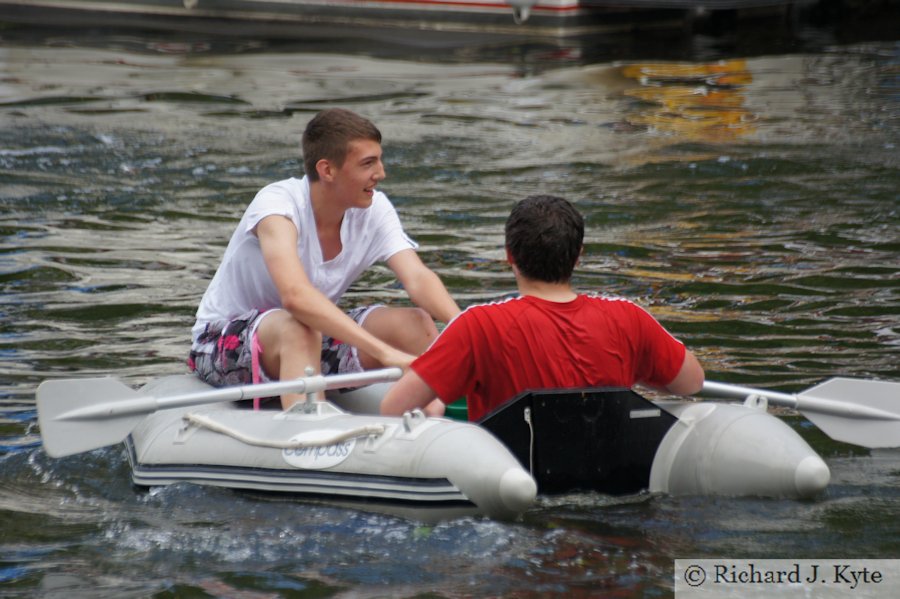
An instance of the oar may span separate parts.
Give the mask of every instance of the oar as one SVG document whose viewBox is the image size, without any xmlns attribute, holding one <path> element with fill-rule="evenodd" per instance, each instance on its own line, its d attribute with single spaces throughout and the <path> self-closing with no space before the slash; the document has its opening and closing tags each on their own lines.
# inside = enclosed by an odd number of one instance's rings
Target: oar
<svg viewBox="0 0 900 599">
<path fill-rule="evenodd" d="M 783 393 L 709 381 L 704 382 L 703 392 L 715 396 L 744 398 L 753 395 L 765 398 L 770 404 L 788 407 L 799 411 L 832 439 L 869 448 L 889 448 L 900 447 L 900 383 L 896 382 L 842 378 L 833 378 L 796 394 Z"/>
<path fill-rule="evenodd" d="M 398 367 L 356 373 L 325 376 L 319 375 L 277 382 L 221 388 L 159 397 L 137 391 L 112 377 L 50 380 L 40 384 L 36 392 L 38 416 L 45 451 L 52 457 L 61 457 L 122 442 L 146 415 L 157 410 L 216 402 L 235 401 L 257 397 L 277 396 L 286 393 L 306 393 L 364 385 L 398 379 L 403 373 Z"/>
</svg>

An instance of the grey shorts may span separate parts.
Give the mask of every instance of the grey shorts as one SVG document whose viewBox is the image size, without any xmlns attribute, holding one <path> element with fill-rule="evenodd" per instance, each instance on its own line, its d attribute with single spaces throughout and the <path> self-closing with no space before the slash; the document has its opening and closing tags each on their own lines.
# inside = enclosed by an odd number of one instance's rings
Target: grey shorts
<svg viewBox="0 0 900 599">
<path fill-rule="evenodd" d="M 193 344 L 188 360 L 188 366 L 203 380 L 216 387 L 239 385 L 272 381 L 272 377 L 268 376 L 260 366 L 259 359 L 260 349 L 256 333 L 259 322 L 272 311 L 262 312 L 253 310 L 221 326 L 209 325 Z M 323 334 L 321 356 L 321 374 L 353 373 L 362 371 L 357 349 Z M 346 313 L 361 326 L 372 310 L 382 306 L 378 304 L 356 308 Z"/>
</svg>

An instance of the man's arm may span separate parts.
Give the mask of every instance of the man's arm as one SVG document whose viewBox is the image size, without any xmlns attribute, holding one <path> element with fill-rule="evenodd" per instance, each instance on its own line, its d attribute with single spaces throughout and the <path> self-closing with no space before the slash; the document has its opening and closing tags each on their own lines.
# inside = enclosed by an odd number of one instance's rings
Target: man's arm
<svg viewBox="0 0 900 599">
<path fill-rule="evenodd" d="M 671 393 L 679 395 L 691 395 L 698 392 L 702 389 L 705 377 L 704 371 L 698 360 L 690 350 L 685 349 L 685 355 L 684 360 L 678 374 L 669 384 L 665 386 L 665 390 Z"/>
<path fill-rule="evenodd" d="M 296 320 L 312 329 L 350 344 L 369 354 L 385 365 L 407 367 L 414 357 L 395 349 L 373 336 L 358 325 L 312 285 L 297 254 L 298 231 L 290 220 L 281 216 L 268 216 L 260 221 L 256 228 L 256 232 L 267 268 L 279 292 L 283 306 Z"/>
<path fill-rule="evenodd" d="M 445 409 L 445 404 L 437 398 L 435 393 L 416 372 L 410 369 L 403 375 L 399 381 L 390 388 L 381 403 L 380 410 L 382 415 L 395 416 L 401 416 L 404 412 L 418 408 L 423 409 L 427 416 L 443 416 Z"/>
<path fill-rule="evenodd" d="M 461 311 L 456 303 L 451 297 L 439 277 L 423 263 L 415 251 L 411 249 L 406 249 L 398 252 L 387 260 L 387 265 L 395 274 L 413 303 L 426 311 L 435 319 L 447 323 Z"/>
</svg>

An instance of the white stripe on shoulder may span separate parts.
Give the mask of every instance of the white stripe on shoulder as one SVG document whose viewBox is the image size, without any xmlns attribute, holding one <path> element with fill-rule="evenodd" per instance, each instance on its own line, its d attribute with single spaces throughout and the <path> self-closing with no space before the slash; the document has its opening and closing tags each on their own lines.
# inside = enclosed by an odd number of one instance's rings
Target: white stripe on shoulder
<svg viewBox="0 0 900 599">
<path fill-rule="evenodd" d="M 662 325 L 656 317 L 646 308 L 634 301 L 620 296 L 610 296 L 597 292 L 594 292 L 586 294 L 589 298 L 603 300 L 613 302 L 622 302 L 630 304 L 650 316 L 663 330 L 667 335 L 677 342 L 685 345 L 682 341 L 678 339 Z"/>
<path fill-rule="evenodd" d="M 466 307 L 449 322 L 447 323 L 447 327 L 463 314 L 468 311 L 490 306 L 499 305 L 512 301 L 521 300 L 523 296 L 514 295 L 512 296 L 505 297 L 495 300 L 476 304 L 472 304 Z"/>
<path fill-rule="evenodd" d="M 635 301 L 621 296 L 609 295 L 601 292 L 594 291 L 588 292 L 583 294 L 590 299 L 597 299 L 615 302 L 623 302 L 632 304 L 637 305 Z"/>
</svg>

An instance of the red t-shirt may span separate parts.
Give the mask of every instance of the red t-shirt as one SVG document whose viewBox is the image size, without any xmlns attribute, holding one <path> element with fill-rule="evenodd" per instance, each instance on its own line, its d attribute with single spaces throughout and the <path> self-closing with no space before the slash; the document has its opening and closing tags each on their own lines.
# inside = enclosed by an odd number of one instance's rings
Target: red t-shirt
<svg viewBox="0 0 900 599">
<path fill-rule="evenodd" d="M 639 381 L 656 386 L 668 385 L 680 371 L 686 351 L 684 345 L 673 337 L 646 311 L 628 300 L 596 296 L 580 295 L 569 303 L 556 303 L 529 296 L 469 307 L 450 323 L 426 352 L 412 363 L 411 367 L 436 393 L 442 401 L 449 404 L 463 396 L 467 397 L 469 420 L 477 420 L 522 391 L 533 389 L 603 386 L 630 387 Z"/>
</svg>

